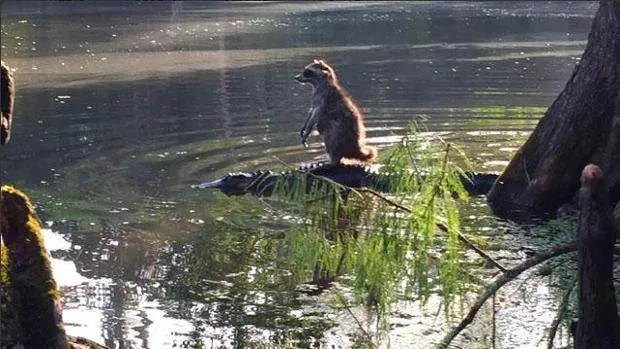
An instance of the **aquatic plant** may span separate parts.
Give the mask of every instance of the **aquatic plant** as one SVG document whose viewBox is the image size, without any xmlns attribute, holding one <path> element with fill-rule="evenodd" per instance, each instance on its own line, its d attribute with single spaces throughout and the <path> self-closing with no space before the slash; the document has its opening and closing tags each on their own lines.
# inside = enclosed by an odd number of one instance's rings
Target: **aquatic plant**
<svg viewBox="0 0 620 349">
<path fill-rule="evenodd" d="M 287 210 L 297 218 L 297 223 L 292 225 L 285 237 L 290 268 L 302 279 L 311 275 L 314 282 L 322 286 L 345 273 L 352 277 L 351 283 L 357 300 L 371 307 L 376 313 L 380 329 L 386 329 L 386 316 L 390 311 L 390 306 L 397 298 L 420 299 L 423 305 L 432 293 L 442 294 L 445 313 L 449 314 L 455 297 L 467 289 L 467 277 L 460 260 L 461 246 L 468 239 L 459 230 L 458 201 L 468 201 L 468 195 L 458 177 L 466 172 L 460 166 L 470 166 L 460 149 L 438 138 L 425 139 L 420 136 L 420 118 L 410 124 L 408 133 L 399 143 L 384 151 L 378 171 L 390 178 L 390 196 L 366 188 L 354 189 L 326 179 L 314 181 L 312 186 L 307 186 L 302 175 L 293 185 L 283 182 L 276 184 L 275 195 L 264 201 L 283 210 Z"/>
</svg>

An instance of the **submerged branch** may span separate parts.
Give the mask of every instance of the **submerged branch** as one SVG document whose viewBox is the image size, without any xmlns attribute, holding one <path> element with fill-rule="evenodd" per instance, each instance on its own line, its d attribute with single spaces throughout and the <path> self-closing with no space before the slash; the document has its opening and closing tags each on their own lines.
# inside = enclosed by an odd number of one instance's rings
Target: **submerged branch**
<svg viewBox="0 0 620 349">
<path fill-rule="evenodd" d="M 463 234 L 459 230 L 457 233 L 460 241 L 473 250 L 484 259 L 493 265 L 505 274 L 508 270 L 505 267 L 495 260 L 482 250 L 479 248 L 472 242 Z M 439 226 L 442 230 L 447 231 L 447 226 L 446 228 L 443 224 L 439 224 Z"/>
<path fill-rule="evenodd" d="M 553 349 L 553 345 L 555 337 L 563 316 L 566 311 L 571 294 L 577 284 L 577 279 L 575 278 L 572 282 L 571 286 L 565 293 L 562 299 L 556 315 L 551 325 L 548 336 L 548 342 L 547 349 Z"/>
<path fill-rule="evenodd" d="M 335 293 L 346 310 L 349 314 L 354 320 L 368 343 L 373 347 L 371 348 L 375 348 L 377 347 L 374 342 L 373 343 L 372 337 L 364 327 L 362 321 L 358 319 L 358 318 L 353 312 L 348 304 L 348 303 L 344 296 L 337 290 L 335 290 Z"/>
<path fill-rule="evenodd" d="M 558 246 L 546 251 L 538 253 L 528 259 L 515 267 L 507 270 L 500 275 L 489 285 L 483 293 L 479 295 L 476 301 L 468 313 L 455 328 L 446 335 L 438 345 L 437 348 L 447 348 L 454 338 L 471 323 L 476 315 L 488 298 L 495 294 L 503 285 L 513 280 L 525 271 L 547 260 L 571 252 L 577 251 L 577 244 L 574 242 L 567 244 Z"/>
</svg>

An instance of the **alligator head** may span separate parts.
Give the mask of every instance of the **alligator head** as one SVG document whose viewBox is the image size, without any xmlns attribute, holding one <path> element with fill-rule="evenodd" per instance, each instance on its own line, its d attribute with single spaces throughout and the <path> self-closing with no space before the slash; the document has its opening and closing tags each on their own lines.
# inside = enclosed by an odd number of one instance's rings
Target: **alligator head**
<svg viewBox="0 0 620 349">
<path fill-rule="evenodd" d="M 205 189 L 214 188 L 219 190 L 228 196 L 237 196 L 244 195 L 249 192 L 262 193 L 270 188 L 271 181 L 268 181 L 269 177 L 273 174 L 271 171 L 258 171 L 250 173 L 239 172 L 229 173 L 219 179 L 210 182 L 206 182 L 193 186 L 194 188 Z"/>
</svg>

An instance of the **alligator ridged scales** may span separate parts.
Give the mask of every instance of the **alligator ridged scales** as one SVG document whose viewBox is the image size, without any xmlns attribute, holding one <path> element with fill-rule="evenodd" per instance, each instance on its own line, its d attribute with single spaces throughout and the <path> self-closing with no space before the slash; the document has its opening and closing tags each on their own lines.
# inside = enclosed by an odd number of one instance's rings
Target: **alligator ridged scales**
<svg viewBox="0 0 620 349">
<path fill-rule="evenodd" d="M 389 175 L 379 173 L 364 165 L 336 165 L 325 163 L 313 163 L 298 167 L 297 170 L 277 173 L 269 170 L 260 170 L 252 172 L 239 172 L 229 173 L 218 179 L 211 182 L 207 182 L 194 186 L 201 189 L 212 188 L 218 189 L 228 196 L 236 196 L 248 194 L 259 196 L 269 196 L 273 194 L 273 190 L 278 180 L 284 180 L 287 185 L 293 185 L 303 177 L 308 188 L 324 177 L 343 185 L 354 188 L 368 187 L 379 191 L 390 192 L 390 180 Z M 472 195 L 479 195 L 486 194 L 498 176 L 497 174 L 469 172 L 460 178 L 466 190 Z"/>
</svg>

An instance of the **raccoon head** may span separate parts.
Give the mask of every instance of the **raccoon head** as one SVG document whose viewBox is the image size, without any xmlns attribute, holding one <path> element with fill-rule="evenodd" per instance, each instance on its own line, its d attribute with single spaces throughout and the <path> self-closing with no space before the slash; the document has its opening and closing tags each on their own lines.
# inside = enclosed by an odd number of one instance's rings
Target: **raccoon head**
<svg viewBox="0 0 620 349">
<path fill-rule="evenodd" d="M 294 78 L 301 83 L 310 83 L 315 86 L 319 84 L 322 81 L 328 80 L 331 81 L 335 81 L 336 78 L 334 70 L 326 63 L 322 60 L 314 60 L 311 64 L 307 65 L 302 73 L 296 75 Z"/>
</svg>

